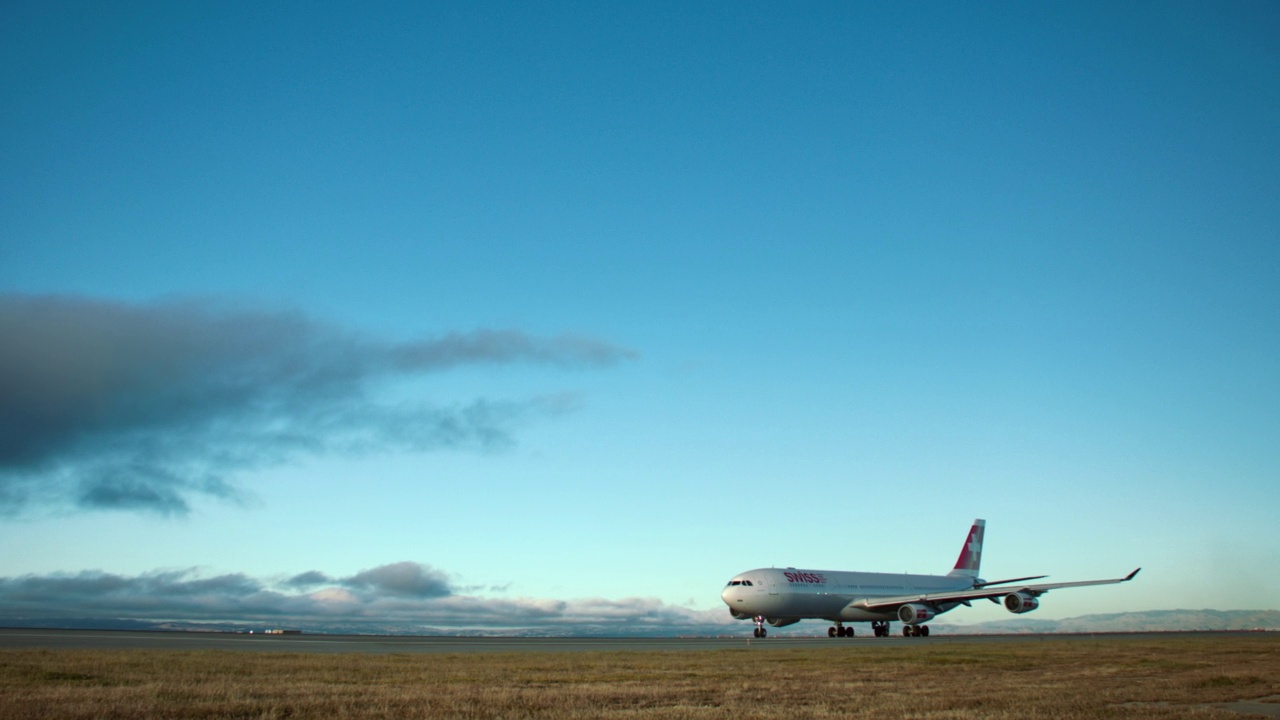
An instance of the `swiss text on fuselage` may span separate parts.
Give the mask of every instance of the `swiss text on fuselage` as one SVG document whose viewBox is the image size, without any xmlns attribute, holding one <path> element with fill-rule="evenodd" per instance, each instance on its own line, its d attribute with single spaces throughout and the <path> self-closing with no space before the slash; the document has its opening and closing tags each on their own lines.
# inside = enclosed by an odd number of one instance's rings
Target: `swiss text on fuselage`
<svg viewBox="0 0 1280 720">
<path fill-rule="evenodd" d="M 819 574 L 804 572 L 784 572 L 784 575 L 790 583 L 799 583 L 824 584 L 826 581 L 825 577 Z"/>
</svg>

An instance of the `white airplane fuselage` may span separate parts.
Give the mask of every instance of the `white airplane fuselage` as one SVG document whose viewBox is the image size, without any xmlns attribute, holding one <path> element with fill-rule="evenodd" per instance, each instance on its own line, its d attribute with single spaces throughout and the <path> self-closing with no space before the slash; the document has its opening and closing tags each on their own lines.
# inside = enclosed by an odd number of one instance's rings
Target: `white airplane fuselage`
<svg viewBox="0 0 1280 720">
<path fill-rule="evenodd" d="M 833 621 L 885 621 L 898 619 L 895 609 L 872 610 L 858 607 L 860 600 L 873 601 L 877 598 L 917 594 L 926 595 L 935 593 L 971 589 L 974 585 L 975 579 L 949 576 L 907 574 L 762 568 L 741 573 L 730 580 L 720 596 L 735 617 L 741 619 L 763 616 L 772 620 L 809 618 Z M 937 604 L 937 614 L 953 609 L 959 602 Z"/>
<path fill-rule="evenodd" d="M 842 625 L 846 622 L 870 622 L 877 636 L 888 635 L 890 620 L 902 622 L 905 635 L 928 636 L 927 620 L 979 598 L 1002 604 L 1010 613 L 1021 614 L 1037 609 L 1042 595 L 1056 589 L 1122 583 L 1133 579 L 1139 570 L 1119 578 L 1066 582 L 1043 583 L 1027 582 L 1043 579 L 1043 575 L 988 582 L 978 577 L 985 533 L 985 519 L 976 519 L 970 528 L 953 568 L 947 575 L 902 574 L 846 571 L 830 571 L 789 568 L 759 568 L 734 575 L 720 595 L 735 619 L 756 621 L 756 637 L 766 636 L 765 623 L 779 627 L 810 619 L 821 619 L 833 622 L 828 635 L 850 637 L 854 629 Z"/>
</svg>

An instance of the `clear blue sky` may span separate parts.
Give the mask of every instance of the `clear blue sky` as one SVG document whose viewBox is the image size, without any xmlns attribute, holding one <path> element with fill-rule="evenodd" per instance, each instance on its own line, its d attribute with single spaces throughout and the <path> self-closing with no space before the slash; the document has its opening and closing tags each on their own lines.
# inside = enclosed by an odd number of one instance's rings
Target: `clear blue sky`
<svg viewBox="0 0 1280 720">
<path fill-rule="evenodd" d="M 0 10 L 0 427 L 0 608 L 40 582 L 52 607 L 71 578 L 135 588 L 131 608 L 203 585 L 258 590 L 299 613 L 304 596 L 373 616 L 397 598 L 431 619 L 445 605 L 531 623 L 612 608 L 617 617 L 726 617 L 717 592 L 732 573 L 765 565 L 939 573 L 949 569 L 973 517 L 989 519 L 984 576 L 1116 577 L 1142 564 L 1140 583 L 1051 594 L 1037 613 L 1048 618 L 1140 608 L 1280 608 L 1280 201 L 1280 7 L 1273 3 L 561 3 L 7 3 Z M 998 617 L 995 606 L 949 615 L 960 622 Z"/>
</svg>

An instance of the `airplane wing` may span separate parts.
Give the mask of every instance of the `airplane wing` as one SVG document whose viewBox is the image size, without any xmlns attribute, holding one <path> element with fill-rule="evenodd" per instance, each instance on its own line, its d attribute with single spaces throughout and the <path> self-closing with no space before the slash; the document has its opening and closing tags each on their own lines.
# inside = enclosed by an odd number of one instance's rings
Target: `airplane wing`
<svg viewBox="0 0 1280 720">
<path fill-rule="evenodd" d="M 997 585 L 1007 585 L 1010 583 L 1024 582 L 1024 581 L 1040 579 L 1048 576 L 1042 575 L 1040 576 L 1032 576 L 1009 579 L 993 581 L 986 581 L 979 583 L 975 583 L 974 588 L 980 588 Z"/>
<path fill-rule="evenodd" d="M 1024 593 L 1034 597 L 1055 589 L 1120 583 L 1132 580 L 1142 568 L 1138 568 L 1123 578 L 1083 581 L 1018 585 L 1007 585 L 998 588 L 989 587 L 990 582 L 980 587 L 965 590 L 884 597 L 867 598 L 851 603 L 851 607 L 878 610 L 910 603 L 942 603 L 957 602 L 966 603 L 974 599 L 994 599 L 1014 593 Z"/>
</svg>

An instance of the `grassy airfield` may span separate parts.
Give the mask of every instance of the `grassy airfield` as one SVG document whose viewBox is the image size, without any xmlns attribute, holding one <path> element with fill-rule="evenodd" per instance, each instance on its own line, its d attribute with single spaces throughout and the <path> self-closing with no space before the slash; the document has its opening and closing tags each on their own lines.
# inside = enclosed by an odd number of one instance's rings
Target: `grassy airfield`
<svg viewBox="0 0 1280 720">
<path fill-rule="evenodd" d="M 1280 710 L 1280 635 L 1259 633 L 1188 637 L 1156 635 L 1119 642 L 1087 637 L 1049 642 L 960 643 L 877 646 L 874 640 L 834 643 L 829 648 L 794 650 L 761 648 L 698 652 L 391 654 L 288 654 L 205 651 L 0 650 L 0 720 L 38 718 L 332 718 L 825 718 L 830 717 L 974 719 L 981 718 L 1241 718 L 1247 716 L 1214 704 L 1270 699 L 1253 710 Z"/>
</svg>

